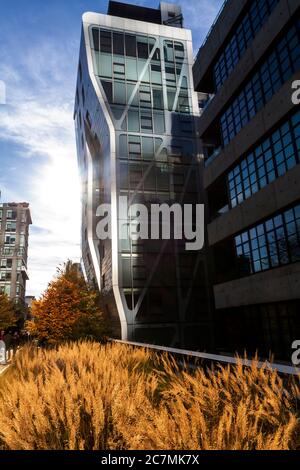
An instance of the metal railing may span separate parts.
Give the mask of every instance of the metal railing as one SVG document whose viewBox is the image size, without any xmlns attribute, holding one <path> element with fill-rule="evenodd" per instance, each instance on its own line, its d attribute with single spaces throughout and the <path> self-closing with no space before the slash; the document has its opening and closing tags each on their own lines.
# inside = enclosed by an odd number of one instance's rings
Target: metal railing
<svg viewBox="0 0 300 470">
<path fill-rule="evenodd" d="M 247 359 L 239 359 L 236 357 L 205 353 L 200 352 L 155 345 L 151 345 L 137 342 L 133 342 L 120 340 L 112 340 L 110 341 L 117 343 L 131 346 L 140 347 L 160 352 L 165 352 L 173 354 L 201 359 L 212 363 L 216 362 L 219 363 L 230 364 L 235 365 L 239 363 L 246 367 L 251 367 L 253 360 Z M 282 364 L 272 363 L 268 361 L 258 361 L 257 366 L 259 368 L 267 367 L 271 370 L 275 370 L 279 373 L 287 375 L 300 376 L 300 368 L 295 367 Z"/>
</svg>

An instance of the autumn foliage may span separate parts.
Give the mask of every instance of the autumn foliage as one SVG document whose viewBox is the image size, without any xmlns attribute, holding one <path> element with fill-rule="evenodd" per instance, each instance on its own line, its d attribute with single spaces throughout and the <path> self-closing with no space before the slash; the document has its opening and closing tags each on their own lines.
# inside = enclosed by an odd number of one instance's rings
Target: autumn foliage
<svg viewBox="0 0 300 470">
<path fill-rule="evenodd" d="M 33 319 L 28 322 L 26 326 L 31 335 L 42 343 L 55 344 L 68 340 L 73 340 L 83 338 L 89 338 L 97 340 L 101 340 L 108 332 L 107 322 L 99 306 L 99 295 L 88 287 L 85 282 L 76 265 L 69 262 L 62 269 L 58 270 L 58 274 L 55 280 L 49 284 L 48 288 L 41 298 L 33 303 L 31 311 Z"/>
<path fill-rule="evenodd" d="M 0 331 L 4 330 L 4 331 L 10 328 L 15 326 L 17 322 L 17 319 L 15 310 L 14 305 L 11 300 L 7 297 L 7 295 L 0 293 Z"/>
</svg>

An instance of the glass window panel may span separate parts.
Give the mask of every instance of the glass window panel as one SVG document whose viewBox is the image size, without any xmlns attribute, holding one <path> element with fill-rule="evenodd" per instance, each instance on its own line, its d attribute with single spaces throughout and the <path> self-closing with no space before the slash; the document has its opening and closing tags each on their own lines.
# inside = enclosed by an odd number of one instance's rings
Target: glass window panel
<svg viewBox="0 0 300 470">
<path fill-rule="evenodd" d="M 126 104 L 126 86 L 124 82 L 119 82 L 115 81 L 114 84 L 114 103 L 117 104 Z"/>
<path fill-rule="evenodd" d="M 174 89 L 175 90 L 168 89 L 167 93 L 168 101 L 168 107 L 169 111 L 173 111 L 174 103 L 175 102 L 176 90 Z"/>
<path fill-rule="evenodd" d="M 116 55 L 124 55 L 124 36 L 122 33 L 118 33 L 114 32 L 113 35 L 113 53 Z"/>
<path fill-rule="evenodd" d="M 138 94 L 137 93 L 135 90 L 135 85 L 127 83 L 127 103 L 129 103 L 130 101 L 131 106 L 139 106 Z"/>
<path fill-rule="evenodd" d="M 155 112 L 153 113 L 154 119 L 154 132 L 157 134 L 164 134 L 165 132 L 165 124 L 164 113 L 159 113 Z"/>
<path fill-rule="evenodd" d="M 174 62 L 174 54 L 173 43 L 170 41 L 165 41 L 164 43 L 164 47 L 165 61 L 168 62 Z"/>
<path fill-rule="evenodd" d="M 124 76 L 125 74 L 125 66 L 124 64 L 114 63 L 113 65 L 113 69 L 115 76 Z"/>
<path fill-rule="evenodd" d="M 140 88 L 140 94 L 139 92 L 140 98 L 140 105 L 142 106 L 151 107 L 151 93 L 149 88 L 149 91 L 141 90 Z"/>
<path fill-rule="evenodd" d="M 93 28 L 92 30 L 93 42 L 93 46 L 96 51 L 99 51 L 100 49 L 100 30 L 97 28 Z"/>
<path fill-rule="evenodd" d="M 126 34 L 125 36 L 125 40 L 126 56 L 129 57 L 136 57 L 137 52 L 136 37 L 137 36 Z"/>
<path fill-rule="evenodd" d="M 129 110 L 128 115 L 128 131 L 131 132 L 138 132 L 140 131 L 139 116 L 139 112 L 131 110 Z"/>
<path fill-rule="evenodd" d="M 142 131 L 146 132 L 151 131 L 152 133 L 153 128 L 152 115 L 150 114 L 146 114 L 142 112 L 141 115 L 141 127 Z"/>
<path fill-rule="evenodd" d="M 161 68 L 159 65 L 153 65 L 152 63 L 151 68 L 151 80 L 153 84 L 160 84 L 162 83 L 162 79 Z"/>
<path fill-rule="evenodd" d="M 153 98 L 153 107 L 156 109 L 164 109 L 163 94 L 163 93 L 162 89 L 154 89 L 152 90 Z"/>
<path fill-rule="evenodd" d="M 149 55 L 148 44 L 148 38 L 146 37 L 137 37 L 137 45 L 138 57 L 142 59 L 148 59 Z"/>
<path fill-rule="evenodd" d="M 111 32 L 101 30 L 100 35 L 100 51 L 106 53 L 112 53 L 112 43 Z"/>
<path fill-rule="evenodd" d="M 112 78 L 112 56 L 109 54 L 102 53 L 100 54 L 99 65 L 99 72 L 100 76 L 111 78 Z"/>
<path fill-rule="evenodd" d="M 127 136 L 126 135 L 122 135 L 120 136 L 119 145 L 119 154 L 121 158 L 128 158 L 127 138 Z"/>
<path fill-rule="evenodd" d="M 139 80 L 141 80 L 144 82 L 148 82 L 150 81 L 150 77 L 149 68 L 146 61 L 139 59 L 138 62 L 138 74 Z"/>
<path fill-rule="evenodd" d="M 156 48 L 155 53 L 154 51 L 153 57 L 152 57 L 154 61 L 160 61 L 160 49 L 158 48 Z"/>
<path fill-rule="evenodd" d="M 153 143 L 153 138 L 143 137 L 142 140 L 142 148 L 143 158 L 147 160 L 153 160 L 154 152 Z"/>
<path fill-rule="evenodd" d="M 112 103 L 113 101 L 113 89 L 112 82 L 110 82 L 102 80 L 101 83 L 103 87 L 106 97 L 109 103 Z"/>
<path fill-rule="evenodd" d="M 126 58 L 126 76 L 127 80 L 137 81 L 138 80 L 137 67 L 137 60 L 132 58 Z"/>
</svg>

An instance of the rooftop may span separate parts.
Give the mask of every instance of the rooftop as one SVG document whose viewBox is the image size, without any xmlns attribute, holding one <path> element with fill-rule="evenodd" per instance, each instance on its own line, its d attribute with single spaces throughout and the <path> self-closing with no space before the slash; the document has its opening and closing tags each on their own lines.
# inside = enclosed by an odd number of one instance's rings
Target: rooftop
<svg viewBox="0 0 300 470">
<path fill-rule="evenodd" d="M 157 9 L 125 3 L 110 0 L 109 2 L 107 14 L 113 16 L 147 22 L 158 24 L 163 24 L 171 26 L 183 27 L 183 19 L 181 9 L 178 5 L 170 3 L 161 2 Z"/>
</svg>

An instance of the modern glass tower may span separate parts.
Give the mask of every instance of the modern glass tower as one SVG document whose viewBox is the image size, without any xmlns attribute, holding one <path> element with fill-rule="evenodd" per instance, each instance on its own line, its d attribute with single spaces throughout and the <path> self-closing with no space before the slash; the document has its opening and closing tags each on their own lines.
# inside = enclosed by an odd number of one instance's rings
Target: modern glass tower
<svg viewBox="0 0 300 470">
<path fill-rule="evenodd" d="M 196 121 L 199 115 L 197 95 L 194 91 L 192 70 L 193 60 L 191 31 L 184 29 L 181 9 L 177 5 L 162 3 L 158 10 L 119 3 L 110 1 L 107 15 L 92 13 L 84 13 L 75 109 L 75 118 L 79 165 L 82 181 L 82 252 L 86 279 L 102 292 L 107 313 L 115 320 L 116 336 L 129 340 L 202 349 L 211 348 L 211 322 L 205 258 L 203 252 L 185 251 L 185 240 L 134 240 L 132 234 L 136 228 L 135 220 L 123 214 L 119 205 L 119 196 L 128 196 L 129 203 L 158 204 L 194 204 L 204 202 L 201 180 L 202 165 L 196 132 Z M 96 227 L 99 220 L 95 214 L 100 203 L 110 203 L 112 210 L 112 240 L 101 241 L 97 238 Z"/>
</svg>

